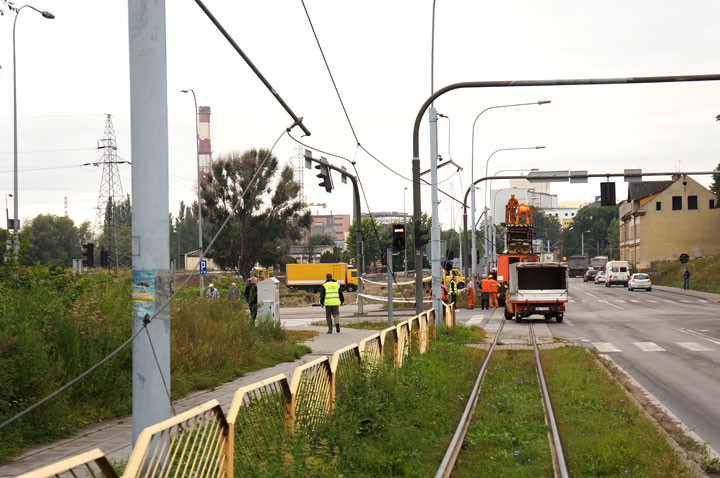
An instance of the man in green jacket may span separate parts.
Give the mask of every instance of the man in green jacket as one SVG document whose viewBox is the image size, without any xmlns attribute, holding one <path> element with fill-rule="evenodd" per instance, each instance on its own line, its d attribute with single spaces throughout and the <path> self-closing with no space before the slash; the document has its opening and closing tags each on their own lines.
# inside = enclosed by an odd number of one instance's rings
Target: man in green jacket
<svg viewBox="0 0 720 478">
<path fill-rule="evenodd" d="M 340 332 L 339 315 L 339 306 L 344 303 L 344 297 L 340 285 L 333 279 L 332 274 L 327 273 L 326 276 L 326 281 L 323 285 L 320 295 L 320 305 L 325 308 L 326 314 L 326 319 L 328 327 L 328 334 L 332 334 L 333 315 L 335 319 L 335 327 L 338 334 Z"/>
</svg>

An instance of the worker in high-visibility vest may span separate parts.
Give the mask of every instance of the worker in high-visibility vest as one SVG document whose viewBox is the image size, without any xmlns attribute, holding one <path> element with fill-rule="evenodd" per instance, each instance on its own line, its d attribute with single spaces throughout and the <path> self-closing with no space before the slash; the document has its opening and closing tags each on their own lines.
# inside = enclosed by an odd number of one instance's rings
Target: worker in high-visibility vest
<svg viewBox="0 0 720 478">
<path fill-rule="evenodd" d="M 516 223 L 517 217 L 517 210 L 519 205 L 518 201 L 515 197 L 514 193 L 511 193 L 511 195 L 507 205 L 508 207 L 509 223 L 512 224 Z"/>
<path fill-rule="evenodd" d="M 450 281 L 450 303 L 452 304 L 456 304 L 457 300 L 458 287 L 457 286 L 457 276 L 453 275 Z"/>
<path fill-rule="evenodd" d="M 489 309 L 490 282 L 488 278 L 487 274 L 483 274 L 480 287 L 481 287 L 481 310 L 485 309 Z"/>
<path fill-rule="evenodd" d="M 518 224 L 522 223 L 523 217 L 525 221 L 524 224 L 530 225 L 529 213 L 530 215 L 530 208 L 523 202 L 521 202 L 519 207 L 518 208 L 518 215 L 517 222 Z"/>
<path fill-rule="evenodd" d="M 335 319 L 335 327 L 338 334 L 340 332 L 339 315 L 339 306 L 344 303 L 344 297 L 340 286 L 333 278 L 332 274 L 327 273 L 326 276 L 326 282 L 324 283 L 320 293 L 320 305 L 325 308 L 326 314 L 326 320 L 328 327 L 328 334 L 332 334 L 333 316 Z"/>
<path fill-rule="evenodd" d="M 500 288 L 500 284 L 496 281 L 494 276 L 492 276 L 489 281 L 489 286 L 490 290 L 489 297 L 489 304 L 491 308 L 498 308 L 498 297 Z"/>
</svg>

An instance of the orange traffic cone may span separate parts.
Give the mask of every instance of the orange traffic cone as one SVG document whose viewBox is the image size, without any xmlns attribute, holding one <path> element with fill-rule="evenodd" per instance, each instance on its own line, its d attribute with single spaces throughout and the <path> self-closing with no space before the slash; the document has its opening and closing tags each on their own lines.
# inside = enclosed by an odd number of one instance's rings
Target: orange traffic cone
<svg viewBox="0 0 720 478">
<path fill-rule="evenodd" d="M 467 291 L 467 310 L 474 309 L 475 299 L 474 289 L 472 288 L 468 288 Z"/>
</svg>

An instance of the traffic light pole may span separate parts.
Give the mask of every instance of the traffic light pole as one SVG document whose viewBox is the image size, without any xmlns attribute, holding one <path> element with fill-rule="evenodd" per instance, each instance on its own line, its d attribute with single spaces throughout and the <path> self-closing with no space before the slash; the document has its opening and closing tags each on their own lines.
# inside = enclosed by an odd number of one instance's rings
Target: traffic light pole
<svg viewBox="0 0 720 478">
<path fill-rule="evenodd" d="M 363 293 L 363 283 L 361 279 L 365 272 L 362 254 L 363 242 L 361 216 L 361 207 L 358 183 L 356 177 L 351 175 L 345 170 L 334 166 L 328 162 L 321 159 L 312 158 L 306 152 L 305 159 L 324 166 L 339 173 L 344 177 L 348 178 L 352 182 L 354 198 L 356 234 L 356 266 L 358 273 L 358 294 Z M 358 296 L 357 302 L 358 306 L 358 314 L 363 314 L 363 308 L 362 297 Z"/>
<path fill-rule="evenodd" d="M 387 261 L 387 279 L 388 301 L 387 312 L 388 310 L 388 327 L 393 327 L 393 260 L 393 248 L 388 248 L 386 253 Z"/>
<path fill-rule="evenodd" d="M 441 88 L 427 98 L 419 110 L 414 122 L 412 138 L 412 152 L 413 212 L 415 221 L 419 221 L 421 216 L 420 168 L 419 147 L 419 131 L 424 113 L 436 99 L 448 92 L 458 89 L 473 88 L 528 87 L 535 86 L 578 86 L 664 83 L 677 82 L 695 82 L 720 81 L 720 74 L 707 74 L 705 75 L 686 75 L 642 77 L 584 79 L 519 80 L 487 81 L 479 81 L 455 83 Z M 416 259 L 415 263 L 416 275 L 415 287 L 416 297 L 416 313 L 422 312 L 422 252 L 416 244 L 415 255 Z M 433 181 L 431 186 L 433 191 L 437 191 L 437 182 Z"/>
</svg>

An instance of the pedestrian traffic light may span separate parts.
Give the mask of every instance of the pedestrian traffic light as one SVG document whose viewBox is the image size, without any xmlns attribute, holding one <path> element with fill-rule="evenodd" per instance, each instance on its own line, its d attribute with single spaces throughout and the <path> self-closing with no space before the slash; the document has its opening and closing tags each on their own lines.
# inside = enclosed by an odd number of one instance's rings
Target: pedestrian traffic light
<svg viewBox="0 0 720 478">
<path fill-rule="evenodd" d="M 387 264 L 387 259 L 386 254 L 383 253 L 381 256 L 381 264 L 384 266 L 388 265 Z"/>
<path fill-rule="evenodd" d="M 94 268 L 94 243 L 86 243 L 82 244 L 83 252 L 83 266 L 89 268 Z"/>
<path fill-rule="evenodd" d="M 601 206 L 616 206 L 615 186 L 615 182 L 603 182 L 600 184 L 601 188 Z"/>
<path fill-rule="evenodd" d="M 105 268 L 109 267 L 109 255 L 107 250 L 106 250 L 104 244 L 102 247 L 101 245 L 100 258 L 100 267 Z"/>
<path fill-rule="evenodd" d="M 394 224 L 393 227 L 393 249 L 397 251 L 401 251 L 405 249 L 405 228 L 404 224 Z"/>
<path fill-rule="evenodd" d="M 429 242 L 429 230 L 427 227 L 423 227 L 421 219 L 414 219 L 414 231 L 415 249 L 420 249 Z"/>
<path fill-rule="evenodd" d="M 314 167 L 321 172 L 315 176 L 322 179 L 322 182 L 318 185 L 324 188 L 328 193 L 332 192 L 333 186 L 332 180 L 328 166 L 323 164 L 318 164 Z"/>
</svg>

